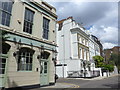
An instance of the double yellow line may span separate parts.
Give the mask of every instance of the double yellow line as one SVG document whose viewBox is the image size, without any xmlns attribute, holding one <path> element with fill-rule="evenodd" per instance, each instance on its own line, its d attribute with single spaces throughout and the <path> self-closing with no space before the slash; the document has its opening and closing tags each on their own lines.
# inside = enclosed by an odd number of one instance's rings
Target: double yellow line
<svg viewBox="0 0 120 90">
<path fill-rule="evenodd" d="M 69 88 L 79 88 L 80 86 L 74 84 L 68 83 L 61 83 L 64 84 L 74 86 Z"/>
</svg>

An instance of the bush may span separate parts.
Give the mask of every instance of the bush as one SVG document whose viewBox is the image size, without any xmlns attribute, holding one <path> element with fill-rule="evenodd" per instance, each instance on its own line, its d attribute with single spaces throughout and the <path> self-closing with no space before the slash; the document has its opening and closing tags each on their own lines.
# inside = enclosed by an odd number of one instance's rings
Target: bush
<svg viewBox="0 0 120 90">
<path fill-rule="evenodd" d="M 108 64 L 103 66 L 105 67 L 104 68 L 110 71 L 110 72 L 114 71 L 114 65 Z"/>
</svg>

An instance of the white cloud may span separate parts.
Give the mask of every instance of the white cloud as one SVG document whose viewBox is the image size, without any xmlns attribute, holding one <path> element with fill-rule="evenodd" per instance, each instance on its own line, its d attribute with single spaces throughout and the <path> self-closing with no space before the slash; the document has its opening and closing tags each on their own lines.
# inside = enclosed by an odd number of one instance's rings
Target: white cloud
<svg viewBox="0 0 120 90">
<path fill-rule="evenodd" d="M 90 28 L 91 35 L 92 34 L 96 36 L 104 43 L 109 43 L 118 44 L 118 29 L 115 27 L 106 27 L 102 26 L 98 27 L 96 26 L 92 26 L 94 27 Z"/>
<path fill-rule="evenodd" d="M 105 49 L 109 49 L 114 47 L 115 46 L 119 46 L 117 44 L 107 43 L 103 43 L 104 50 Z"/>
<path fill-rule="evenodd" d="M 120 0 L 45 0 L 43 1 L 52 2 L 118 2 Z"/>
<path fill-rule="evenodd" d="M 118 41 L 118 29 L 114 27 L 106 27 L 108 28 L 104 28 L 104 32 L 105 31 L 101 36 L 100 39 L 105 42 L 117 43 Z"/>
<path fill-rule="evenodd" d="M 90 32 L 92 32 L 92 34 L 98 37 L 104 45 L 103 44 L 104 48 L 110 47 L 116 45 L 118 42 L 118 29 L 117 31 L 118 25 L 118 3 L 114 2 L 108 2 L 111 1 L 116 1 L 114 0 L 108 0 L 105 2 L 101 2 L 106 0 L 97 0 L 99 2 L 96 2 L 96 0 L 70 0 L 71 1 L 65 0 L 59 0 L 59 2 L 57 2 L 57 0 L 51 0 L 56 2 L 54 2 L 50 3 L 55 7 L 57 11 L 58 19 L 59 20 L 66 18 L 72 15 L 76 22 L 81 23 L 83 23 L 83 26 L 90 28 Z M 48 1 L 50 0 L 46 0 Z"/>
</svg>

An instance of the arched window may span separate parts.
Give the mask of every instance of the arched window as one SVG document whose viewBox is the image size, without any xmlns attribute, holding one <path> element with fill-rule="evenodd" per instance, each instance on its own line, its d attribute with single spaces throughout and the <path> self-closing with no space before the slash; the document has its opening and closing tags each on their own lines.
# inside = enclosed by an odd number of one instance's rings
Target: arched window
<svg viewBox="0 0 120 90">
<path fill-rule="evenodd" d="M 18 55 L 18 71 L 32 71 L 32 64 L 34 51 L 28 48 L 21 48 Z"/>
<path fill-rule="evenodd" d="M 45 51 L 41 53 L 41 59 L 48 59 L 50 54 L 49 52 Z"/>
</svg>

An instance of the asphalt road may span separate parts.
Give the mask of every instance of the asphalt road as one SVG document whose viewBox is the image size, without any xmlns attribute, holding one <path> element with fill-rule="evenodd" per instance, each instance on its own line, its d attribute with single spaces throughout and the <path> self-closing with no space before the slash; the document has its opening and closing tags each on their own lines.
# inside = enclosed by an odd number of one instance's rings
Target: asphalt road
<svg viewBox="0 0 120 90">
<path fill-rule="evenodd" d="M 74 79 L 76 78 L 70 79 L 65 79 L 61 78 L 56 81 L 59 83 L 67 83 L 74 84 L 79 86 L 79 88 L 120 88 L 120 74 L 119 76 L 115 76 L 102 79 L 98 80 L 88 80 Z"/>
</svg>

